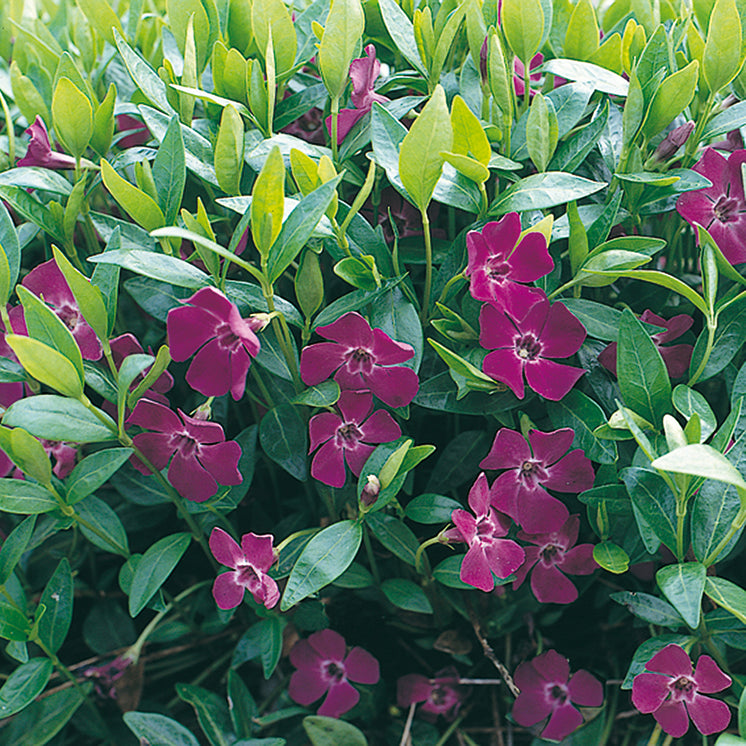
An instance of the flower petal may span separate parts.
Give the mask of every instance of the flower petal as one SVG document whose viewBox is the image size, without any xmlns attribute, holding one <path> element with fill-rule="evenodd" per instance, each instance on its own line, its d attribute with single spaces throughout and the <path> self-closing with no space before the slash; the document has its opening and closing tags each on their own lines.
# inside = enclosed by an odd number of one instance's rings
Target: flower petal
<svg viewBox="0 0 746 746">
<path fill-rule="evenodd" d="M 335 435 L 339 427 L 343 425 L 344 421 L 337 414 L 330 412 L 323 412 L 312 417 L 309 422 L 309 436 L 310 440 L 309 453 L 313 452 L 320 444 L 329 440 Z"/>
<path fill-rule="evenodd" d="M 275 558 L 272 545 L 274 538 L 271 534 L 258 535 L 252 532 L 243 535 L 241 541 L 241 548 L 244 556 L 254 567 L 264 572 L 268 571 L 274 562 Z"/>
<path fill-rule="evenodd" d="M 684 650 L 681 646 L 671 643 L 663 648 L 654 655 L 645 665 L 646 670 L 655 673 L 660 673 L 675 677 L 684 676 L 690 677 L 692 674 L 692 664 L 688 654 Z"/>
<path fill-rule="evenodd" d="M 513 719 L 520 725 L 524 727 L 528 727 L 532 726 L 546 718 L 552 712 L 552 705 L 550 700 L 544 694 L 541 690 L 528 689 L 521 685 L 521 692 L 513 705 L 512 714 Z"/>
<path fill-rule="evenodd" d="M 727 728 L 731 719 L 731 714 L 728 705 L 720 700 L 695 694 L 691 701 L 687 702 L 686 708 L 696 728 L 704 735 L 709 735 L 721 732 Z"/>
<path fill-rule="evenodd" d="M 494 579 L 491 572 L 483 549 L 479 543 L 472 544 L 464 557 L 460 572 L 460 578 L 463 582 L 486 592 L 494 590 Z"/>
<path fill-rule="evenodd" d="M 411 369 L 403 366 L 383 367 L 376 365 L 370 373 L 361 377 L 370 388 L 371 392 L 387 405 L 394 408 L 405 406 L 411 402 L 419 388 L 419 379 L 416 373 Z"/>
<path fill-rule="evenodd" d="M 542 356 L 553 358 L 566 358 L 577 352 L 588 334 L 581 323 L 563 304 L 558 302 L 550 306 L 540 339 L 543 347 Z"/>
<path fill-rule="evenodd" d="M 382 330 L 378 328 L 373 328 L 373 343 L 372 352 L 377 364 L 386 366 L 400 364 L 406 362 L 414 357 L 414 348 L 409 344 L 396 341 L 391 338 Z"/>
<path fill-rule="evenodd" d="M 214 527 L 209 538 L 209 547 L 215 559 L 223 565 L 235 569 L 239 561 L 245 561 L 245 555 L 236 541 L 226 532 L 222 528 Z"/>
<path fill-rule="evenodd" d="M 171 356 L 177 362 L 185 361 L 210 339 L 216 336 L 219 319 L 204 309 L 188 305 L 172 308 L 168 313 L 167 322 L 168 343 Z"/>
<path fill-rule="evenodd" d="M 137 403 L 127 422 L 132 425 L 138 425 L 147 429 L 169 434 L 182 429 L 182 423 L 176 414 L 169 408 L 147 399 L 140 399 Z"/>
<path fill-rule="evenodd" d="M 244 588 L 235 582 L 233 571 L 228 571 L 218 575 L 214 582 L 212 591 L 216 603 L 219 608 L 223 610 L 229 610 L 235 608 L 242 602 L 244 595 Z"/>
<path fill-rule="evenodd" d="M 480 345 L 486 349 L 513 348 L 518 332 L 515 325 L 504 311 L 489 303 L 482 306 L 479 319 L 480 329 Z"/>
<path fill-rule="evenodd" d="M 666 699 L 670 691 L 669 684 L 671 680 L 669 677 L 653 673 L 644 672 L 639 674 L 633 679 L 632 695 L 632 703 L 641 713 L 645 714 L 650 713 L 658 709 Z"/>
<path fill-rule="evenodd" d="M 497 349 L 487 355 L 483 361 L 483 372 L 492 378 L 506 385 L 520 399 L 524 399 L 523 371 L 526 363 L 518 357 L 513 349 Z"/>
<path fill-rule="evenodd" d="M 171 461 L 168 471 L 168 480 L 181 496 L 196 502 L 203 502 L 215 494 L 218 488 L 217 482 L 209 472 L 193 457 L 185 457 L 181 451 L 177 451 Z"/>
<path fill-rule="evenodd" d="M 399 426 L 388 412 L 382 409 L 378 409 L 359 427 L 363 435 L 362 441 L 368 443 L 386 443 L 395 440 L 401 436 L 401 430 Z"/>
<path fill-rule="evenodd" d="M 378 660 L 367 651 L 358 646 L 354 646 L 350 651 L 344 661 L 345 671 L 348 678 L 352 681 L 363 684 L 372 685 L 378 682 L 380 678 L 380 669 Z"/>
<path fill-rule="evenodd" d="M 489 453 L 480 463 L 480 467 L 484 469 L 504 469 L 518 467 L 531 458 L 531 451 L 524 437 L 518 432 L 502 427 L 496 434 Z"/>
<path fill-rule="evenodd" d="M 598 707 L 602 705 L 604 697 L 602 683 L 587 671 L 580 669 L 571 678 L 568 684 L 570 696 L 572 702 L 582 706 Z"/>
<path fill-rule="evenodd" d="M 529 431 L 528 438 L 534 458 L 541 462 L 546 469 L 560 460 L 563 455 L 567 453 L 572 444 L 574 437 L 574 431 L 570 428 L 564 428 L 549 432 L 544 432 L 533 429 Z"/>
<path fill-rule="evenodd" d="M 344 678 L 341 682 L 332 684 L 329 688 L 329 692 L 317 713 L 322 716 L 332 717 L 337 718 L 354 707 L 359 700 L 360 696 L 358 691 L 347 681 Z"/>
<path fill-rule="evenodd" d="M 292 674 L 288 687 L 288 695 L 297 703 L 306 707 L 320 698 L 328 690 L 328 682 L 322 678 L 320 672 L 313 671 L 306 669 L 301 669 Z"/>
<path fill-rule="evenodd" d="M 559 741 L 564 740 L 567 736 L 581 726 L 583 722 L 583 718 L 579 711 L 570 704 L 567 703 L 560 706 L 555 710 L 550 718 L 549 722 L 541 734 L 541 738 Z"/>
<path fill-rule="evenodd" d="M 316 479 L 327 485 L 337 488 L 343 487 L 346 479 L 345 465 L 343 449 L 337 446 L 333 440 L 329 440 L 321 446 L 314 457 L 311 466 L 311 475 Z"/>
<path fill-rule="evenodd" d="M 364 421 L 372 409 L 372 397 L 370 393 L 366 392 L 343 390 L 340 395 L 337 405 L 343 416 L 344 422 L 353 422 L 358 425 Z"/>
<path fill-rule="evenodd" d="M 336 631 L 329 629 L 324 629 L 310 635 L 308 639 L 309 644 L 317 651 L 322 658 L 342 663 L 344 659 L 346 651 L 346 643 L 344 637 Z"/>
<path fill-rule="evenodd" d="M 348 312 L 330 324 L 316 328 L 316 333 L 325 338 L 341 344 L 346 348 L 362 348 L 373 349 L 373 332 L 368 322 L 359 314 L 355 312 Z"/>
<path fill-rule="evenodd" d="M 697 691 L 705 694 L 718 692 L 728 687 L 732 683 L 732 679 L 722 671 L 711 657 L 707 655 L 703 655 L 699 657 L 693 677 L 697 685 Z"/>
<path fill-rule="evenodd" d="M 578 591 L 573 583 L 553 565 L 547 567 L 539 562 L 535 567 L 531 577 L 531 588 L 537 600 L 542 603 L 570 604 L 578 598 Z"/>
<path fill-rule="evenodd" d="M 592 464 L 580 448 L 572 451 L 554 464 L 546 468 L 548 477 L 542 480 L 542 485 L 547 488 L 561 492 L 569 492 L 578 493 L 590 489 L 593 485 L 595 476 Z M 571 429 L 569 434 L 574 435 Z"/>
<path fill-rule="evenodd" d="M 689 719 L 684 704 L 680 702 L 669 701 L 664 703 L 656 710 L 653 713 L 654 718 L 661 726 L 664 732 L 676 738 L 679 738 L 685 735 L 689 727 Z"/>
<path fill-rule="evenodd" d="M 232 440 L 221 443 L 200 446 L 198 460 L 216 480 L 220 485 L 236 485 L 241 484 L 243 478 L 237 466 L 242 454 L 241 448 L 237 442 Z"/>
<path fill-rule="evenodd" d="M 557 651 L 550 649 L 535 658 L 532 662 L 535 669 L 547 682 L 555 684 L 564 684 L 568 681 L 570 669 L 568 659 L 558 653 Z"/>
<path fill-rule="evenodd" d="M 540 358 L 526 365 L 526 379 L 532 390 L 549 400 L 558 401 L 563 398 L 586 371 L 580 368 L 559 364 L 544 358 Z"/>
<path fill-rule="evenodd" d="M 196 354 L 190 365 L 186 375 L 186 381 L 194 390 L 206 396 L 222 396 L 230 391 L 232 385 L 230 352 L 220 344 L 217 338 L 213 338 L 203 345 Z"/>
<path fill-rule="evenodd" d="M 333 372 L 343 364 L 344 360 L 345 349 L 342 345 L 332 342 L 324 342 L 304 347 L 301 353 L 300 366 L 300 374 L 303 382 L 310 386 L 315 385 L 329 378 Z"/>
</svg>

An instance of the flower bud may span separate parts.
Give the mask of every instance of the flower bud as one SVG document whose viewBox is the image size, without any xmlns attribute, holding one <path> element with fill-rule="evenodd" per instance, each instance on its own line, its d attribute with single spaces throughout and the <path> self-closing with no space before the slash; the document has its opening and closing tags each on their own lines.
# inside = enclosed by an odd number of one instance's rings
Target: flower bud
<svg viewBox="0 0 746 746">
<path fill-rule="evenodd" d="M 481 80 L 483 85 L 488 85 L 488 66 L 489 44 L 489 36 L 486 36 L 484 41 L 481 47 L 479 65 Z"/>
<path fill-rule="evenodd" d="M 369 474 L 367 477 L 367 482 L 362 491 L 360 499 L 361 505 L 367 508 L 372 506 L 378 498 L 381 488 L 381 484 L 377 476 L 373 474 Z"/>
<path fill-rule="evenodd" d="M 655 162 L 664 162 L 672 158 L 679 149 L 685 144 L 695 127 L 694 121 L 689 121 L 684 124 L 672 130 L 657 147 L 654 156 Z"/>
</svg>

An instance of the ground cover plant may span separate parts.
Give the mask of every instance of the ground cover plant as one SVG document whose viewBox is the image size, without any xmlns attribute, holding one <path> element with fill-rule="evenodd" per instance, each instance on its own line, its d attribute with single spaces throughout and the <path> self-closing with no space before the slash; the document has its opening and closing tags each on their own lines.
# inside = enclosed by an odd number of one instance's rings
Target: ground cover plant
<svg viewBox="0 0 746 746">
<path fill-rule="evenodd" d="M 741 0 L 420 0 L 75 0 L 0 3 L 0 408 L 0 677 L 0 744 L 419 746 L 647 746 L 746 744 L 746 583 L 743 530 L 746 519 L 746 196 L 746 68 L 746 4 Z"/>
</svg>

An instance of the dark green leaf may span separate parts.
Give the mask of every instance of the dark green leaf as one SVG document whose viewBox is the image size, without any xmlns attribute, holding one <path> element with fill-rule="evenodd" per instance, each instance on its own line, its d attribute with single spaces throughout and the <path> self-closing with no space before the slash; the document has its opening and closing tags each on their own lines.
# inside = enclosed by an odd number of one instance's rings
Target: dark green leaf
<svg viewBox="0 0 746 746">
<path fill-rule="evenodd" d="M 646 593 L 622 591 L 610 594 L 612 599 L 626 608 L 631 613 L 641 619 L 655 625 L 668 627 L 675 629 L 681 626 L 684 622 L 673 606 L 659 598 Z"/>
<path fill-rule="evenodd" d="M 374 536 L 390 551 L 402 560 L 414 567 L 416 554 L 420 544 L 411 530 L 401 521 L 393 516 L 383 513 L 372 513 L 366 516 L 366 524 Z"/>
<path fill-rule="evenodd" d="M 36 521 L 35 515 L 31 515 L 25 519 L 7 536 L 0 549 L 0 584 L 5 585 L 8 581 L 16 566 L 24 553 L 25 552 L 34 529 Z"/>
<path fill-rule="evenodd" d="M 416 522 L 426 524 L 440 524 L 449 522 L 453 511 L 463 507 L 458 501 L 442 495 L 430 493 L 425 493 L 414 498 L 406 505 L 405 512 L 406 517 Z"/>
<path fill-rule="evenodd" d="M 171 118 L 167 129 L 162 139 L 153 163 L 152 172 L 159 204 L 164 214 L 167 225 L 173 224 L 181 206 L 186 177 L 186 171 L 184 145 L 178 115 Z"/>
<path fill-rule="evenodd" d="M 392 578 L 384 581 L 381 586 L 381 590 L 386 597 L 393 605 L 406 611 L 424 614 L 433 614 L 432 606 L 423 590 L 420 586 L 409 580 L 398 578 Z"/>
<path fill-rule="evenodd" d="M 295 406 L 288 404 L 284 404 L 276 407 L 265 414 L 260 423 L 259 430 L 259 442 L 265 454 L 298 480 L 306 481 L 308 473 L 307 455 L 308 449 L 308 437 L 306 424 Z"/>
<path fill-rule="evenodd" d="M 321 716 L 308 716 L 303 719 L 303 726 L 310 741 L 315 746 L 367 746 L 367 741 L 364 735 L 357 727 L 341 719 Z"/>
<path fill-rule="evenodd" d="M 92 493 L 101 486 L 125 463 L 132 453 L 132 448 L 113 448 L 99 451 L 86 457 L 79 462 L 66 480 L 67 496 L 67 502 L 71 505 L 81 500 Z"/>
<path fill-rule="evenodd" d="M 53 664 L 49 658 L 35 657 L 15 669 L 5 681 L 0 690 L 0 718 L 6 718 L 25 708 L 44 690 L 53 670 Z"/>
<path fill-rule="evenodd" d="M 238 668 L 245 662 L 260 656 L 265 679 L 269 679 L 274 671 L 279 661 L 282 650 L 283 637 L 282 633 L 286 623 L 284 619 L 274 616 L 262 620 L 250 627 L 243 635 L 236 646 L 231 663 L 231 668 Z"/>
<path fill-rule="evenodd" d="M 462 432 L 444 448 L 435 466 L 428 482 L 427 489 L 431 491 L 446 491 L 460 486 L 473 479 L 477 472 L 479 463 L 487 453 L 489 445 L 488 435 L 483 430 L 468 430 Z"/>
<path fill-rule="evenodd" d="M 590 180 L 576 175 L 560 172 L 546 172 L 525 177 L 502 192 L 492 205 L 489 212 L 490 216 L 500 216 L 512 211 L 520 212 L 550 208 L 594 194 L 605 187 L 605 183 Z"/>
<path fill-rule="evenodd" d="M 58 565 L 54 573 L 48 582 L 39 600 L 39 605 L 44 605 L 46 610 L 39 621 L 38 628 L 39 637 L 53 654 L 57 652 L 66 638 L 72 618 L 73 606 L 73 580 L 71 568 L 67 558 L 63 558 Z"/>
<path fill-rule="evenodd" d="M 210 284 L 210 277 L 199 269 L 185 261 L 175 257 L 149 251 L 133 250 L 120 250 L 105 252 L 88 258 L 88 261 L 116 265 L 141 275 L 174 285 L 195 290 Z"/>
<path fill-rule="evenodd" d="M 706 567 L 700 563 L 692 562 L 664 566 L 656 574 L 656 581 L 663 594 L 684 620 L 690 628 L 695 629 L 699 626 L 701 610 L 702 596 L 704 592 L 706 576 Z"/>
<path fill-rule="evenodd" d="M 94 495 L 89 495 L 76 505 L 76 513 L 80 520 L 79 525 L 82 534 L 94 545 L 105 551 L 119 554 L 125 557 L 129 556 L 128 540 L 126 531 L 115 511 L 106 503 Z"/>
<path fill-rule="evenodd" d="M 175 686 L 177 694 L 181 700 L 191 705 L 196 713 L 198 721 L 203 732 L 212 746 L 228 746 L 234 742 L 234 738 L 227 705 L 224 699 L 220 697 L 215 693 L 201 687 L 189 684 L 177 683 Z"/>
<path fill-rule="evenodd" d="M 124 714 L 123 719 L 128 728 L 132 731 L 137 738 L 144 739 L 151 746 L 199 746 L 199 742 L 195 736 L 183 726 L 174 720 L 158 713 L 148 713 L 131 711 Z"/>
<path fill-rule="evenodd" d="M 630 467 L 620 471 L 620 477 L 627 488 L 635 511 L 635 518 L 641 517 L 658 538 L 662 542 L 672 551 L 676 551 L 676 503 L 674 495 L 660 475 L 655 472 L 635 467 Z"/>
<path fill-rule="evenodd" d="M 29 515 L 48 512 L 58 507 L 58 503 L 46 489 L 30 481 L 4 478 L 0 480 L 0 511 L 4 512 Z"/>
</svg>

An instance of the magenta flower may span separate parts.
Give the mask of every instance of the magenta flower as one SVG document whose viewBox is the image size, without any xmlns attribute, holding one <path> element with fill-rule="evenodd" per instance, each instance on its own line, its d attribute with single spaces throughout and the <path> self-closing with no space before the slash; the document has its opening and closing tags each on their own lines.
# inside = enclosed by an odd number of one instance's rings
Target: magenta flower
<svg viewBox="0 0 746 746">
<path fill-rule="evenodd" d="M 357 312 L 348 312 L 331 324 L 315 329 L 318 334 L 332 342 L 322 342 L 305 347 L 301 352 L 300 371 L 302 380 L 309 386 L 315 385 L 325 380 L 335 371 L 334 380 L 344 389 L 370 391 L 386 404 L 392 407 L 401 407 L 410 403 L 419 389 L 419 379 L 412 369 L 398 365 L 412 358 L 415 352 L 410 345 L 394 341 L 380 329 L 372 329 L 366 320 Z"/>
<path fill-rule="evenodd" d="M 640 317 L 641 321 L 666 329 L 650 336 L 663 359 L 670 377 L 674 379 L 684 376 L 687 372 L 693 351 L 693 346 L 688 344 L 681 344 L 664 346 L 664 344 L 678 338 L 688 330 L 693 324 L 693 318 L 686 314 L 680 314 L 669 319 L 665 319 L 646 309 Z M 617 354 L 618 345 L 614 342 L 608 345 L 598 356 L 599 363 L 616 376 Z"/>
<path fill-rule="evenodd" d="M 353 88 L 350 98 L 356 109 L 343 109 L 339 111 L 337 138 L 340 145 L 355 124 L 367 113 L 371 110 L 374 102 L 384 103 L 390 100 L 386 97 L 375 92 L 374 88 L 375 82 L 380 73 L 380 62 L 376 58 L 376 51 L 373 44 L 369 44 L 365 49 L 366 56 L 352 61 L 350 65 L 349 73 Z M 327 131 L 331 134 L 331 115 L 326 120 Z"/>
<path fill-rule="evenodd" d="M 125 333 L 111 340 L 110 346 L 115 366 L 119 369 L 125 358 L 131 355 L 144 353 L 143 347 L 136 337 L 130 333 Z M 168 401 L 165 395 L 173 386 L 174 382 L 173 378 L 168 371 L 164 371 L 146 392 L 145 396 L 167 406 Z M 130 387 L 133 391 L 137 387 L 150 369 L 149 366 L 134 380 Z M 148 353 L 153 354 L 149 347 Z"/>
<path fill-rule="evenodd" d="M 464 541 L 469 547 L 461 566 L 460 579 L 465 583 L 487 592 L 492 591 L 495 586 L 493 573 L 500 579 L 505 579 L 519 568 L 525 557 L 524 550 L 515 542 L 505 538 L 512 523 L 508 517 L 496 511 L 490 504 L 494 494 L 494 485 L 491 491 L 485 474 L 481 473 L 469 491 L 468 503 L 473 515 L 462 509 L 455 509 L 451 516 L 457 530 L 451 529 L 447 532 L 448 539 Z"/>
<path fill-rule="evenodd" d="M 366 461 L 375 449 L 374 444 L 390 442 L 401 436 L 401 430 L 388 412 L 380 408 L 372 413 L 372 396 L 367 392 L 342 391 L 337 407 L 341 415 L 330 412 L 324 412 L 312 417 L 309 423 L 310 444 L 309 453 L 319 448 L 312 462 L 311 469 L 312 476 L 325 484 L 339 489 L 345 484 L 345 462 L 358 477 Z"/>
<path fill-rule="evenodd" d="M 529 442 L 518 432 L 503 428 L 497 432 L 490 451 L 480 464 L 482 469 L 507 469 L 496 480 L 493 486 L 495 497 L 492 505 L 509 516 L 530 533 L 554 532 L 568 519 L 569 512 L 563 503 L 549 494 L 545 488 L 563 492 L 579 493 L 591 488 L 594 480 L 592 464 L 580 448 L 569 452 L 574 436 L 574 430 L 566 428 L 547 433 L 531 430 L 528 437 Z"/>
<path fill-rule="evenodd" d="M 210 549 L 216 560 L 225 566 L 233 569 L 217 576 L 213 585 L 213 595 L 219 608 L 226 610 L 235 608 L 242 602 L 245 590 L 249 591 L 256 602 L 270 609 L 276 605 L 280 597 L 277 583 L 267 573 L 275 560 L 273 548 L 273 536 L 247 533 L 242 536 L 241 546 L 225 531 L 217 527 L 212 530 L 209 540 Z"/>
<path fill-rule="evenodd" d="M 94 331 L 84 319 L 71 290 L 56 262 L 52 259 L 36 266 L 23 280 L 21 284 L 48 304 L 68 328 L 77 342 L 83 358 L 92 361 L 99 360 L 103 354 L 103 349 Z M 11 310 L 11 321 L 19 324 L 19 330 L 15 329 L 16 323 L 12 323 L 16 333 L 27 334 L 22 306 L 18 306 Z"/>
<path fill-rule="evenodd" d="M 291 677 L 288 689 L 289 696 L 300 705 L 307 706 L 327 694 L 317 713 L 322 716 L 339 717 L 359 702 L 360 694 L 349 682 L 372 685 L 379 681 L 380 673 L 378 661 L 361 647 L 353 647 L 347 654 L 345 640 L 339 633 L 325 628 L 294 644 L 290 654 L 290 661 L 297 669 Z"/>
<path fill-rule="evenodd" d="M 692 168 L 712 182 L 713 186 L 693 191 L 687 192 L 679 196 L 676 207 L 680 215 L 693 227 L 698 224 L 706 228 L 728 261 L 734 264 L 746 262 L 746 202 L 741 173 L 742 164 L 746 163 L 746 150 L 739 150 L 731 153 L 727 159 L 713 148 L 709 147 L 704 150 L 702 157 Z"/>
<path fill-rule="evenodd" d="M 236 485 L 241 483 L 242 477 L 237 467 L 241 454 L 241 447 L 234 441 L 226 441 L 222 427 L 218 424 L 191 417 L 178 410 L 178 415 L 163 405 L 146 399 L 139 399 L 127 424 L 140 426 L 153 432 L 138 433 L 133 439 L 134 444 L 159 472 L 170 462 L 167 479 L 183 497 L 201 503 L 216 493 L 219 485 Z M 145 475 L 151 471 L 136 458 L 132 464 Z"/>
<path fill-rule="evenodd" d="M 129 133 L 117 141 L 117 146 L 122 149 L 143 145 L 150 139 L 152 135 L 146 125 L 140 120 L 128 114 L 120 114 L 115 117 L 117 132 L 124 132 Z"/>
<path fill-rule="evenodd" d="M 599 567 L 593 557 L 593 544 L 575 545 L 578 537 L 580 521 L 578 515 L 573 515 L 557 530 L 550 533 L 538 534 L 530 534 L 522 531 L 518 533 L 518 538 L 536 545 L 525 548 L 526 559 L 524 563 L 516 572 L 515 590 L 523 583 L 532 568 L 531 589 L 538 601 L 544 603 L 570 604 L 578 598 L 577 588 L 565 575 L 589 575 Z"/>
<path fill-rule="evenodd" d="M 530 388 L 547 399 L 558 401 L 567 393 L 584 373 L 582 369 L 556 363 L 550 358 L 566 358 L 578 351 L 586 336 L 586 331 L 577 318 L 560 303 L 551 304 L 542 291 L 542 296 L 527 309 L 515 305 L 510 309 L 502 310 L 491 304 L 484 304 L 480 315 L 480 343 L 482 347 L 492 350 L 483 360 L 483 371 L 492 378 L 507 385 L 519 399 L 524 397 L 524 374 Z"/>
<path fill-rule="evenodd" d="M 30 166 L 42 167 L 50 169 L 74 169 L 77 161 L 72 156 L 52 151 L 46 125 L 38 114 L 26 132 L 31 137 L 27 150 L 26 155 L 17 162 L 17 167 Z"/>
<path fill-rule="evenodd" d="M 102 665 L 89 666 L 78 672 L 85 678 L 93 680 L 94 684 L 94 689 L 99 696 L 103 698 L 117 699 L 117 687 L 116 683 L 126 672 L 129 667 L 133 662 L 132 658 L 121 655 Z"/>
<path fill-rule="evenodd" d="M 458 673 L 456 669 L 451 666 L 436 673 L 434 678 L 430 679 L 420 674 L 410 674 L 400 677 L 397 682 L 397 703 L 399 707 L 408 708 L 414 703 L 423 703 L 420 708 L 420 712 L 425 714 L 426 719 L 435 720 L 439 714 L 451 721 L 456 717 L 461 706 L 469 691 L 468 687 L 460 686 Z"/>
<path fill-rule="evenodd" d="M 580 670 L 570 676 L 569 661 L 554 650 L 548 650 L 532 660 L 519 665 L 513 678 L 521 691 L 513 706 L 512 716 L 520 726 L 530 727 L 549 717 L 549 721 L 539 735 L 545 739 L 561 741 L 584 722 L 580 712 L 574 705 L 585 707 L 599 707 L 603 702 L 603 687 L 595 677 L 585 670 Z"/>
<path fill-rule="evenodd" d="M 181 362 L 196 354 L 186 374 L 186 380 L 192 388 L 206 396 L 221 396 L 229 392 L 236 401 L 244 394 L 247 373 L 253 358 L 259 353 L 260 344 L 255 332 L 265 326 L 266 322 L 258 317 L 241 318 L 237 306 L 215 288 L 207 287 L 201 289 L 185 301 L 185 305 L 172 309 L 167 316 L 167 331 L 171 356 L 176 361 Z"/>
<path fill-rule="evenodd" d="M 498 306 L 514 307 L 516 303 L 527 307 L 541 297 L 541 290 L 520 283 L 531 283 L 549 273 L 554 268 L 554 263 L 547 249 L 546 237 L 540 232 L 528 232 L 520 242 L 521 225 L 518 213 L 507 213 L 500 221 L 487 223 L 481 232 L 471 231 L 467 234 L 468 262 L 465 275 L 470 277 L 470 294 L 477 300 L 494 302 Z"/>
<path fill-rule="evenodd" d="M 40 440 L 47 454 L 54 459 L 54 463 L 53 472 L 59 479 L 63 479 L 71 473 L 75 466 L 78 453 L 77 447 L 72 443 L 61 441 Z"/>
<path fill-rule="evenodd" d="M 651 713 L 666 733 L 676 738 L 682 737 L 688 730 L 690 717 L 701 734 L 710 735 L 723 731 L 729 724 L 731 716 L 728 706 L 722 701 L 702 695 L 722 691 L 731 684 L 731 678 L 722 671 L 711 657 L 703 655 L 698 658 L 696 669 L 692 674 L 692 664 L 688 654 L 679 645 L 669 644 L 653 656 L 646 664 L 647 671 L 639 674 L 633 679 L 632 702 L 641 713 Z"/>
</svg>

